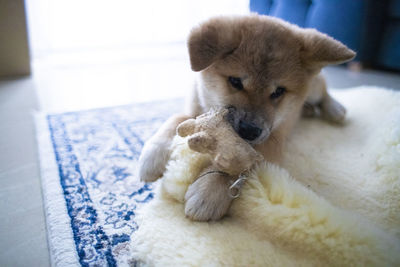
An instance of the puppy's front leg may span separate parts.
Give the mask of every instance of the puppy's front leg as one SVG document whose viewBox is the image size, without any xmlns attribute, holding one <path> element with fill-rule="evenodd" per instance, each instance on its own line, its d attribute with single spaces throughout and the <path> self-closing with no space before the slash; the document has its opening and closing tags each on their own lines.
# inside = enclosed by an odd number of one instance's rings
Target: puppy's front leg
<svg viewBox="0 0 400 267">
<path fill-rule="evenodd" d="M 211 167 L 205 170 L 204 175 L 197 179 L 194 183 L 189 186 L 185 196 L 185 213 L 188 218 L 198 221 L 220 220 L 228 211 L 233 199 L 229 194 L 229 188 L 233 181 L 229 175 L 222 174 Z"/>
<path fill-rule="evenodd" d="M 171 151 L 170 152 L 170 147 L 172 140 L 176 133 L 176 129 L 179 124 L 184 121 L 191 117 L 184 115 L 174 115 L 168 119 L 156 133 L 156 134 L 149 139 L 145 144 L 142 150 L 141 154 L 139 158 L 138 169 L 139 176 L 141 181 L 150 182 L 156 180 L 162 176 L 166 168 L 166 164 L 169 159 Z"/>
</svg>

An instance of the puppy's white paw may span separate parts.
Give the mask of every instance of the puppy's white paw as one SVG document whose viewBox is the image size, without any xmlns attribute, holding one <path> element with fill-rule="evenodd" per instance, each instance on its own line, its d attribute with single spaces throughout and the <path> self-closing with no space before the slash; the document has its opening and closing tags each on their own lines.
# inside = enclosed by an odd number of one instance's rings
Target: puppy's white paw
<svg viewBox="0 0 400 267">
<path fill-rule="evenodd" d="M 139 158 L 138 167 L 138 174 L 141 181 L 146 182 L 152 182 L 156 180 L 162 176 L 165 171 L 166 165 L 170 155 L 170 151 L 169 148 L 162 144 L 154 143 L 150 141 L 145 144 Z"/>
<path fill-rule="evenodd" d="M 224 216 L 228 212 L 232 199 L 229 195 L 228 192 L 230 184 L 229 181 L 229 177 L 216 173 L 211 174 L 198 178 L 193 184 L 189 186 L 185 196 L 185 213 L 187 217 L 193 220 L 200 221 L 218 220 Z"/>
<path fill-rule="evenodd" d="M 321 104 L 321 115 L 326 119 L 333 122 L 340 123 L 344 121 L 346 113 L 346 109 L 337 101 L 331 97 L 328 98 L 323 100 Z"/>
</svg>

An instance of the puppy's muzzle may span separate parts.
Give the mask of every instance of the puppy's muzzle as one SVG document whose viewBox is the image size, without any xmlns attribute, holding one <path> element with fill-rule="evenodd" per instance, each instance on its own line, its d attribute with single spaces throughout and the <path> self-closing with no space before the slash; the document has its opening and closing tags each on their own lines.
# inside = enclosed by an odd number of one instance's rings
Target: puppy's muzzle
<svg viewBox="0 0 400 267">
<path fill-rule="evenodd" d="M 256 140 L 263 135 L 263 129 L 258 126 L 252 119 L 248 119 L 252 117 L 251 113 L 236 109 L 234 106 L 228 106 L 226 107 L 229 111 L 227 115 L 227 119 L 239 136 L 247 141 L 252 142 Z"/>
<path fill-rule="evenodd" d="M 243 121 L 240 121 L 239 124 L 238 133 L 240 137 L 249 141 L 253 141 L 258 138 L 261 134 L 262 133 L 262 129 L 258 127 L 254 124 Z"/>
</svg>

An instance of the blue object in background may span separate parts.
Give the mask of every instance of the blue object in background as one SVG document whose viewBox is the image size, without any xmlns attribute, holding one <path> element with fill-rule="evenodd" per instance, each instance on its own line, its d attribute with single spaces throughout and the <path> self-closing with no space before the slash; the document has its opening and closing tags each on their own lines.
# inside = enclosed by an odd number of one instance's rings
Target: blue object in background
<svg viewBox="0 0 400 267">
<path fill-rule="evenodd" d="M 306 19 L 309 7 L 311 3 L 311 0 L 283 0 L 279 1 L 273 1 L 269 14 L 269 15 L 277 17 L 302 27 L 306 27 L 305 26 Z"/>
<path fill-rule="evenodd" d="M 272 0 L 258 1 L 254 1 L 250 0 L 250 10 L 254 12 L 256 12 L 260 14 L 269 14 L 269 10 L 270 10 L 272 4 Z"/>
<path fill-rule="evenodd" d="M 307 28 L 314 28 L 331 36 L 338 40 L 339 40 L 353 50 L 360 51 L 361 42 L 361 32 L 363 20 L 363 15 L 366 10 L 366 1 L 362 0 L 350 0 L 345 1 L 341 0 L 314 0 L 309 9 L 306 24 L 305 22 Z"/>
<path fill-rule="evenodd" d="M 395 69 L 400 70 L 400 0 L 390 0 L 387 11 L 387 16 L 385 20 L 385 27 L 382 27 L 383 35 L 377 59 L 377 63 L 378 65 Z"/>
<path fill-rule="evenodd" d="M 331 36 L 345 44 L 349 47 L 357 52 L 357 56 L 355 60 L 362 62 L 366 65 L 377 66 L 400 70 L 400 0 L 250 0 L 250 10 L 258 13 L 277 17 L 306 28 L 314 28 Z"/>
<path fill-rule="evenodd" d="M 385 31 L 383 36 L 381 49 L 379 50 L 378 59 L 378 65 L 385 66 L 399 70 L 400 70 L 400 20 L 392 22 L 385 27 Z"/>
</svg>

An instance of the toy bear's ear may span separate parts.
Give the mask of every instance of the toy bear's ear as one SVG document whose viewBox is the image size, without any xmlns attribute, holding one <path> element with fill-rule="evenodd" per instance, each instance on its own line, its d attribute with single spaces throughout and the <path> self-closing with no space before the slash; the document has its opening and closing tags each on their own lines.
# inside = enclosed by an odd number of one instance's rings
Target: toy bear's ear
<svg viewBox="0 0 400 267">
<path fill-rule="evenodd" d="M 182 137 L 185 137 L 193 134 L 195 130 L 196 123 L 195 119 L 189 119 L 179 124 L 176 130 L 178 135 Z"/>
<path fill-rule="evenodd" d="M 301 32 L 302 43 L 301 58 L 305 64 L 313 69 L 319 69 L 327 65 L 332 64 L 340 64 L 349 61 L 355 57 L 356 53 L 340 42 L 331 37 L 316 30 L 312 29 L 302 29 Z"/>
<path fill-rule="evenodd" d="M 188 144 L 189 148 L 195 151 L 202 153 L 210 153 L 216 149 L 216 141 L 214 138 L 203 132 L 199 132 L 191 136 L 188 140 Z"/>
</svg>

